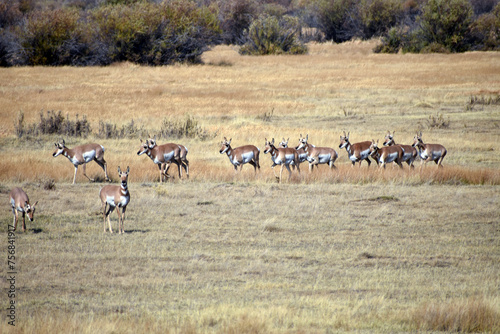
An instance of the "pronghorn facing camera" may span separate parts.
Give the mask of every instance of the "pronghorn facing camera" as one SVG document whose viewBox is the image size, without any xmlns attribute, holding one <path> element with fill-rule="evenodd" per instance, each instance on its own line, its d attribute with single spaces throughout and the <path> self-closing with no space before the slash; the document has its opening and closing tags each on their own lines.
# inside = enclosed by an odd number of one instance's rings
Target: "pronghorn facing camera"
<svg viewBox="0 0 500 334">
<path fill-rule="evenodd" d="M 105 173 L 105 177 L 106 181 L 109 181 L 107 170 L 107 166 L 106 162 L 103 157 L 104 153 L 104 147 L 101 145 L 93 143 L 81 145 L 70 149 L 65 146 L 65 142 L 63 139 L 62 142 L 55 143 L 56 150 L 55 150 L 52 157 L 56 157 L 61 154 L 68 158 L 71 161 L 75 168 L 73 182 L 75 185 L 77 170 L 79 165 L 83 165 L 83 173 L 91 182 L 95 181 L 86 175 L 86 163 L 87 163 L 93 160 L 103 169 Z"/>
<path fill-rule="evenodd" d="M 383 144 L 385 146 L 394 146 L 396 145 L 400 146 L 403 150 L 403 156 L 402 161 L 407 163 L 411 168 L 414 168 L 413 162 L 414 162 L 418 155 L 418 153 L 416 149 L 411 145 L 406 145 L 396 144 L 394 139 L 394 135 L 395 131 L 391 134 L 389 130 L 385 137 L 385 140 Z"/>
<path fill-rule="evenodd" d="M 14 216 L 14 232 L 17 228 L 18 218 L 19 213 L 23 214 L 22 215 L 22 229 L 23 233 L 26 229 L 25 220 L 25 216 L 27 213 L 29 221 L 33 221 L 34 219 L 35 206 L 37 205 L 38 201 L 34 204 L 30 205 L 28 196 L 20 187 L 16 187 L 11 190 L 10 195 L 10 201 L 12 209 L 12 212 Z"/>
<path fill-rule="evenodd" d="M 270 153 L 273 163 L 272 168 L 274 174 L 281 184 L 282 177 L 283 167 L 286 167 L 289 173 L 289 180 L 291 176 L 291 170 L 289 166 L 290 164 L 296 166 L 299 173 L 300 173 L 299 161 L 298 154 L 297 150 L 290 148 L 276 148 L 274 145 L 274 137 L 270 143 L 266 137 L 264 152 L 265 154 Z M 277 165 L 281 165 L 281 168 L 279 177 L 275 174 L 274 167 Z"/>
<path fill-rule="evenodd" d="M 302 149 L 297 149 L 297 151 L 299 159 L 299 164 L 307 160 L 307 156 L 308 156 L 307 152 L 304 149 L 300 148 Z M 281 148 L 287 148 L 288 146 L 289 138 L 286 140 L 283 138 L 278 147 Z M 293 168 L 296 168 L 294 167 L 296 166 L 292 165 Z M 314 145 L 310 144 L 310 145 L 314 147 Z"/>
<path fill-rule="evenodd" d="M 378 145 L 378 141 L 372 140 L 372 143 L 370 147 L 370 155 L 378 160 L 380 164 L 380 168 L 385 168 L 387 163 L 396 162 L 401 169 L 402 167 L 402 160 L 404 151 L 399 145 L 391 146 L 387 146 L 379 148 Z"/>
<path fill-rule="evenodd" d="M 344 136 L 340 136 L 340 142 L 339 149 L 345 148 L 352 163 L 353 167 L 357 161 L 360 167 L 363 160 L 367 160 L 368 166 L 370 166 L 371 162 L 369 158 L 370 154 L 370 147 L 372 143 L 369 141 L 365 141 L 352 144 L 349 141 L 349 136 L 350 132 L 346 135 L 344 130 Z M 375 159 L 375 160 L 378 165 L 378 159 Z"/>
<path fill-rule="evenodd" d="M 120 167 L 118 167 L 118 171 L 121 182 L 121 186 L 113 185 L 105 185 L 100 191 L 100 197 L 102 205 L 104 224 L 104 232 L 106 232 L 106 216 L 108 219 L 109 229 L 112 234 L 113 232 L 109 216 L 116 207 L 118 217 L 118 234 L 124 233 L 124 223 L 126 207 L 130 201 L 130 194 L 128 190 L 127 183 L 130 169 L 128 166 L 126 172 L 121 171 Z M 120 214 L 120 208 L 122 208 L 122 212 Z"/>
<path fill-rule="evenodd" d="M 439 167 L 443 167 L 442 162 L 447 153 L 446 149 L 443 145 L 439 144 L 425 144 L 422 139 L 422 132 L 416 134 L 414 138 L 414 142 L 412 146 L 418 148 L 420 157 L 422 160 L 421 168 L 430 161 L 434 161 Z"/>
<path fill-rule="evenodd" d="M 318 164 L 328 164 L 330 168 L 336 168 L 334 163 L 338 157 L 337 152 L 333 148 L 325 147 L 316 147 L 308 143 L 308 135 L 304 138 L 300 134 L 299 144 L 296 148 L 297 150 L 304 149 L 307 154 L 307 159 L 309 163 L 309 170 L 312 171 L 314 166 L 318 167 Z"/>
<path fill-rule="evenodd" d="M 248 145 L 237 147 L 233 149 L 230 145 L 232 138 L 228 140 L 225 136 L 222 142 L 221 141 L 221 146 L 219 151 L 221 155 L 222 154 L 226 153 L 230 161 L 234 166 L 234 167 L 237 172 L 237 167 L 240 166 L 240 172 L 244 164 L 249 163 L 254 167 L 254 171 L 256 172 L 258 167 L 260 171 L 259 157 L 260 151 L 256 146 L 252 145 Z"/>
<path fill-rule="evenodd" d="M 173 151 L 177 154 L 178 152 L 178 158 L 174 157 L 165 163 L 165 168 L 164 173 L 166 177 L 170 177 L 168 174 L 168 170 L 171 164 L 172 163 L 176 164 L 178 168 L 179 172 L 179 178 L 181 178 L 182 174 L 181 168 L 184 168 L 187 178 L 189 178 L 189 162 L 187 159 L 187 155 L 188 151 L 186 147 L 182 145 L 173 143 L 169 143 L 158 146 L 156 140 L 156 134 L 154 138 L 150 138 L 147 140 L 148 146 L 151 150 L 155 149 L 157 147 L 164 149 L 169 149 Z M 175 146 L 178 146 L 179 151 L 176 150 Z"/>
</svg>

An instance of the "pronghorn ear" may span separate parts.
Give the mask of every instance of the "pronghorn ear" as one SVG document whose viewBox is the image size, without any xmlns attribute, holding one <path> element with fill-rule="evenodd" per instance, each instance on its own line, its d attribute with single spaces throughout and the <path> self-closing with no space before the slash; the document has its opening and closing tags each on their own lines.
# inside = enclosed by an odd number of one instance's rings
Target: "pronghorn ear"
<svg viewBox="0 0 500 334">
<path fill-rule="evenodd" d="M 273 137 L 272 139 L 272 143 L 271 143 L 273 146 L 275 141 Z"/>
<path fill-rule="evenodd" d="M 65 146 L 65 140 L 63 138 L 62 143 L 62 145 Z"/>
<path fill-rule="evenodd" d="M 228 142 L 228 144 L 230 144 L 232 140 L 232 138 L 230 138 Z"/>
<path fill-rule="evenodd" d="M 37 200 L 32 206 L 33 210 L 34 209 L 38 202 Z"/>
<path fill-rule="evenodd" d="M 128 165 L 127 168 L 127 175 L 130 171 L 130 169 Z"/>
<path fill-rule="evenodd" d="M 306 134 L 306 142 L 308 139 L 308 134 Z"/>
<path fill-rule="evenodd" d="M 24 205 L 27 206 L 25 205 L 29 205 L 28 201 L 25 201 Z"/>
<path fill-rule="evenodd" d="M 122 173 L 121 170 L 120 166 L 118 166 L 118 173 L 121 174 Z"/>
</svg>

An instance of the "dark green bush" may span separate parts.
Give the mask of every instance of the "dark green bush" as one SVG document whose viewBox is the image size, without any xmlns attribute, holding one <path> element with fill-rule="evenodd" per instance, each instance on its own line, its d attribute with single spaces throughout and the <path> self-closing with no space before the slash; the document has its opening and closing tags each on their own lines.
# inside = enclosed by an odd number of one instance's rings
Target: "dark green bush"
<svg viewBox="0 0 500 334">
<path fill-rule="evenodd" d="M 466 39 L 469 26 L 472 21 L 473 12 L 471 4 L 468 0 L 430 0 L 422 7 L 422 14 L 420 17 L 420 23 L 423 37 L 428 45 L 441 45 L 452 52 L 462 52 L 470 49 L 470 45 L 466 44 Z"/>
<path fill-rule="evenodd" d="M 379 36 L 388 32 L 389 29 L 397 24 L 403 18 L 403 8 L 400 0 L 361 0 L 358 7 L 363 30 L 363 38 L 370 38 L 374 36 Z"/>
<path fill-rule="evenodd" d="M 246 43 L 241 47 L 239 53 L 247 55 L 290 54 L 302 54 L 307 53 L 307 47 L 299 41 L 298 37 L 300 33 L 301 27 L 296 17 L 285 16 L 281 19 L 271 16 L 261 17 L 253 22 L 248 31 L 246 38 Z"/>
<path fill-rule="evenodd" d="M 226 1 L 218 1 L 219 11 L 219 18 L 222 31 L 222 41 L 227 44 L 235 44 L 239 45 L 244 43 L 243 39 L 244 35 L 244 31 L 248 29 L 253 20 L 259 15 L 259 8 L 256 0 L 230 0 Z"/>
<path fill-rule="evenodd" d="M 474 49 L 483 51 L 494 50 L 500 50 L 500 2 L 494 9 L 491 13 L 484 14 L 478 17 L 476 21 L 471 24 L 470 31 L 470 42 Z"/>
<path fill-rule="evenodd" d="M 359 35 L 360 27 L 359 15 L 357 11 L 357 1 L 353 0 L 318 0 L 315 3 L 320 27 L 325 34 L 326 40 L 331 40 L 337 43 L 347 41 L 358 35 Z"/>
</svg>

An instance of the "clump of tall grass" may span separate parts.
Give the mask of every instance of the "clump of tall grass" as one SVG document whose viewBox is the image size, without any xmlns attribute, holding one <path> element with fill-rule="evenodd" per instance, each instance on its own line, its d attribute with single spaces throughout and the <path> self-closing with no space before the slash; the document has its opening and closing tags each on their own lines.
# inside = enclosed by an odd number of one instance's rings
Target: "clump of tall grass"
<svg viewBox="0 0 500 334">
<path fill-rule="evenodd" d="M 418 330 L 442 331 L 451 332 L 498 332 L 500 329 L 500 313 L 482 299 L 473 298 L 463 301 L 455 301 L 447 304 L 427 303 L 414 310 L 411 320 Z"/>
<path fill-rule="evenodd" d="M 137 126 L 133 119 L 127 124 L 123 125 L 119 128 L 114 124 L 102 121 L 99 122 L 99 126 L 98 133 L 95 135 L 99 138 L 103 138 L 108 139 L 112 138 L 119 139 L 124 138 L 128 138 L 145 137 L 148 132 L 143 126 Z"/>
<path fill-rule="evenodd" d="M 17 137 L 20 138 L 26 136 L 36 136 L 50 134 L 54 134 L 66 136 L 81 137 L 86 138 L 91 132 L 90 124 L 85 115 L 80 119 L 78 113 L 76 116 L 74 121 L 70 120 L 69 115 L 63 116 L 61 111 L 56 112 L 50 110 L 45 113 L 40 110 L 40 119 L 37 123 L 25 124 L 24 113 L 20 111 L 15 122 L 15 132 Z"/>
<path fill-rule="evenodd" d="M 184 120 L 174 120 L 166 118 L 162 121 L 161 129 L 158 135 L 159 137 L 168 138 L 197 138 L 203 141 L 215 138 L 217 135 L 217 131 L 213 132 L 207 130 L 203 128 L 198 125 L 198 121 L 193 117 L 189 115 L 186 115 Z"/>
</svg>

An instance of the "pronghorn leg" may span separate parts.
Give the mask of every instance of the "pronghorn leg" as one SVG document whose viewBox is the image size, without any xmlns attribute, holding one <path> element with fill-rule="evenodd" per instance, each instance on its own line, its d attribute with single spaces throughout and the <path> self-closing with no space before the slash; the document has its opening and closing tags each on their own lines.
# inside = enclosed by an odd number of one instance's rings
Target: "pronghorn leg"
<svg viewBox="0 0 500 334">
<path fill-rule="evenodd" d="M 83 175 L 88 178 L 91 182 L 94 182 L 94 179 L 91 178 L 86 175 L 86 163 L 84 163 L 82 167 L 83 169 Z M 76 173 L 75 174 L 76 176 Z"/>
<path fill-rule="evenodd" d="M 125 216 L 126 206 L 122 208 L 122 218 L 121 229 L 122 227 L 121 233 L 124 234 L 124 224 Z"/>
<path fill-rule="evenodd" d="M 160 172 L 160 183 L 164 182 L 163 181 L 163 177 L 162 164 L 158 163 L 160 164 L 157 164 Z"/>
<path fill-rule="evenodd" d="M 14 207 L 12 210 L 14 215 L 14 221 L 13 223 L 14 227 L 14 231 L 16 231 L 17 227 L 18 217 L 18 213 L 16 209 L 15 211 Z"/>
<path fill-rule="evenodd" d="M 75 184 L 77 172 L 78 166 L 75 166 L 74 176 L 73 183 L 71 184 Z"/>
<path fill-rule="evenodd" d="M 274 164 L 275 165 L 271 166 L 273 171 L 273 173 L 275 177 L 275 178 L 279 180 L 280 178 L 276 175 L 276 171 L 275 171 L 274 167 L 278 165 Z"/>
<path fill-rule="evenodd" d="M 121 231 L 121 226 L 122 216 L 120 212 L 120 207 L 116 207 L 116 211 L 118 216 L 118 234 L 119 234 L 123 233 Z"/>
<path fill-rule="evenodd" d="M 25 212 L 23 212 L 22 215 L 22 221 L 23 219 L 22 226 L 22 230 L 24 233 L 26 229 L 25 220 Z"/>
<path fill-rule="evenodd" d="M 183 165 L 182 165 L 185 170 L 187 178 L 189 178 L 189 162 L 186 158 L 183 162 Z"/>
<path fill-rule="evenodd" d="M 108 181 L 109 181 L 109 179 L 107 173 L 107 164 L 106 162 L 102 157 L 101 160 L 99 160 L 96 158 L 94 158 L 94 161 L 104 170 L 105 174 L 105 180 Z"/>
<path fill-rule="evenodd" d="M 103 215 L 103 223 L 104 221 L 103 228 L 103 232 L 106 233 L 106 214 L 107 202 L 103 202 L 105 203 L 102 203 L 101 208 Z"/>
<path fill-rule="evenodd" d="M 282 179 L 282 175 L 283 169 L 285 165 L 286 164 L 282 164 L 281 166 L 279 179 L 279 183 L 281 183 Z"/>
<path fill-rule="evenodd" d="M 250 164 L 254 167 L 254 171 L 256 174 L 257 167 L 254 161 L 252 160 L 248 162 L 250 163 L 248 164 Z"/>
<path fill-rule="evenodd" d="M 108 218 L 108 222 L 110 233 L 114 233 L 113 232 L 110 220 L 110 215 L 113 211 L 116 208 L 110 205 L 108 210 L 106 214 L 107 218 Z"/>
</svg>

